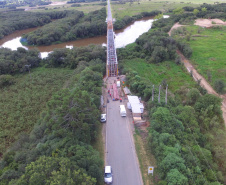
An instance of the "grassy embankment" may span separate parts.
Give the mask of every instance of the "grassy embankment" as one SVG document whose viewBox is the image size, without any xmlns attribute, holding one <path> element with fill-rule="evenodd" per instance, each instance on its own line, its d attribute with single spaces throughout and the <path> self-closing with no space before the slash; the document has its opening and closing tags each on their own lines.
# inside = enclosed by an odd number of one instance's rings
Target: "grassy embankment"
<svg viewBox="0 0 226 185">
<path fill-rule="evenodd" d="M 201 28 L 197 26 L 190 26 L 185 28 L 193 35 L 189 42 L 187 41 L 190 45 L 193 51 L 193 54 L 191 58 L 192 63 L 194 64 L 199 73 L 205 77 L 210 83 L 213 87 L 215 81 L 218 79 L 222 79 L 226 84 L 226 51 L 225 53 L 226 45 L 226 26 L 219 28 L 201 29 L 200 33 L 197 32 Z"/>
<path fill-rule="evenodd" d="M 29 133 L 39 118 L 40 114 L 46 107 L 46 103 L 54 93 L 64 87 L 65 87 L 65 82 L 69 79 L 72 74 L 73 70 L 65 69 L 36 68 L 31 71 L 31 75 L 27 74 L 21 74 L 14 76 L 15 80 L 15 84 L 1 89 L 0 98 L 0 110 L 1 114 L 0 125 L 1 129 L 0 136 L 0 150 L 3 154 L 11 144 L 11 143 L 15 141 L 20 133 L 25 132 Z"/>
<path fill-rule="evenodd" d="M 135 59 L 125 60 L 124 62 L 124 66 L 125 68 L 129 68 L 137 72 L 142 77 L 144 77 L 148 79 L 153 83 L 157 85 L 161 84 L 162 80 L 166 80 L 168 87 L 171 92 L 174 92 L 178 90 L 183 86 L 184 88 L 189 87 L 189 88 L 194 87 L 196 83 L 194 82 L 188 73 L 184 70 L 182 68 L 180 65 L 176 65 L 173 61 L 166 61 L 162 63 L 158 64 L 154 64 L 152 63 L 148 64 L 144 59 Z"/>
</svg>

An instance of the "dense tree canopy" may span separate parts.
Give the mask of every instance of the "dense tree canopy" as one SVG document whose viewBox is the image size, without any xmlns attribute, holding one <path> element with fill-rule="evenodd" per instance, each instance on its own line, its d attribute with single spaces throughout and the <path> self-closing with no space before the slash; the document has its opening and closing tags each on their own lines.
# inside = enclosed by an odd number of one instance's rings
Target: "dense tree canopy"
<svg viewBox="0 0 226 185">
<path fill-rule="evenodd" d="M 0 12 L 0 39 L 7 35 L 8 35 L 12 33 L 17 30 L 21 30 L 29 28 L 32 28 L 45 25 L 46 24 L 50 23 L 52 19 L 61 19 L 70 15 L 73 14 L 74 11 L 56 11 L 40 13 L 41 12 L 29 12 L 19 11 L 21 12 L 15 11 L 10 11 L 6 13 L 4 12 Z"/>
<path fill-rule="evenodd" d="M 30 45 L 49 45 L 55 42 L 63 42 L 80 39 L 81 38 L 91 37 L 99 35 L 103 35 L 106 34 L 106 25 L 105 21 L 106 17 L 106 10 L 107 9 L 103 8 L 101 10 L 97 10 L 93 12 L 91 12 L 87 15 L 84 16 L 83 12 L 75 11 L 63 19 L 54 21 L 53 22 L 23 36 L 27 39 L 27 43 Z"/>
<path fill-rule="evenodd" d="M 0 48 L 0 75 L 5 74 L 14 74 L 20 72 L 28 71 L 29 69 L 30 68 L 37 67 L 41 61 L 41 58 L 39 57 L 39 53 L 40 54 L 38 50 L 27 50 L 23 48 L 19 48 L 15 51 L 13 51 L 7 48 Z"/>
<path fill-rule="evenodd" d="M 47 67 L 67 67 L 75 69 L 74 74 L 68 85 L 68 87 L 55 93 L 47 104 L 47 110 L 42 113 L 40 119 L 35 125 L 30 134 L 22 134 L 18 140 L 10 150 L 4 154 L 3 159 L 0 163 L 0 184 L 56 184 L 62 182 L 65 184 L 101 184 L 103 180 L 102 172 L 103 166 L 103 162 L 98 153 L 91 145 L 96 139 L 99 126 L 99 120 L 100 110 L 99 112 L 102 79 L 105 69 L 105 50 L 100 46 L 91 46 L 87 47 L 70 49 L 62 49 L 62 51 L 53 51 L 50 56 L 41 62 Z M 7 50 L 10 57 L 16 51 Z M 62 57 L 60 61 L 55 61 L 54 58 Z M 4 75 L 4 79 L 12 80 Z M 25 50 L 24 52 L 30 52 Z"/>
</svg>

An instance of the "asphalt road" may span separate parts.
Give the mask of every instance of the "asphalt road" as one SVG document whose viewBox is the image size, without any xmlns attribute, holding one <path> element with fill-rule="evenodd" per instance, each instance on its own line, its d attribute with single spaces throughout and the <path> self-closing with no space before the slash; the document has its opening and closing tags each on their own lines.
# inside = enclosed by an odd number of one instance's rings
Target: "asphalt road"
<svg viewBox="0 0 226 185">
<path fill-rule="evenodd" d="M 107 112 L 106 135 L 106 165 L 112 166 L 113 174 L 113 185 L 143 185 L 140 171 L 138 161 L 135 150 L 131 128 L 130 124 L 131 122 L 128 116 L 126 117 L 120 117 L 119 105 L 124 103 L 119 101 L 114 101 L 110 100 L 107 104 Z M 128 109 L 127 112 L 128 115 Z"/>
</svg>

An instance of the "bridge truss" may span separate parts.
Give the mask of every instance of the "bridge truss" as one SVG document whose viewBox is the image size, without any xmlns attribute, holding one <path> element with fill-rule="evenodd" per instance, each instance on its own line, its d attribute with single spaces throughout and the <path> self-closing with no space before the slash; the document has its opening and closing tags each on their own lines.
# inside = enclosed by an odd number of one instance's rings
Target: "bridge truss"
<svg viewBox="0 0 226 185">
<path fill-rule="evenodd" d="M 107 76 L 109 77 L 113 76 L 117 76 L 118 74 L 118 64 L 116 50 L 114 41 L 114 37 L 113 24 L 111 12 L 110 5 L 110 1 L 108 0 L 108 9 L 107 26 L 107 67 L 106 65 L 107 71 Z"/>
</svg>

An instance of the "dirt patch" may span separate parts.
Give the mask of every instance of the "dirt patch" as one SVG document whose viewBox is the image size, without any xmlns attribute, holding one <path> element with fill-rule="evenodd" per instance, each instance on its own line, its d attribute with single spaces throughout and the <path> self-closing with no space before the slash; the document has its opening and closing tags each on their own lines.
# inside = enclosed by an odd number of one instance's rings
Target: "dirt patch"
<svg viewBox="0 0 226 185">
<path fill-rule="evenodd" d="M 226 26 L 226 22 L 223 21 L 219 19 L 196 19 L 194 25 L 197 25 L 203 27 L 210 28 L 214 26 L 222 26 L 222 25 Z M 175 23 L 168 33 L 171 37 L 171 33 L 173 29 L 176 29 L 183 26 L 187 26 L 185 25 L 178 24 L 180 23 L 178 22 L 176 23 Z"/>
<path fill-rule="evenodd" d="M 196 19 L 195 23 L 193 24 L 196 25 L 203 27 L 211 27 L 215 26 L 224 25 L 226 26 L 226 22 L 223 21 L 219 19 Z"/>
<path fill-rule="evenodd" d="M 173 29 L 176 29 L 180 27 L 185 26 L 185 25 L 178 24 L 180 23 L 179 22 L 175 23 L 168 33 L 171 37 L 171 33 Z"/>
<path fill-rule="evenodd" d="M 53 2 L 50 4 L 48 5 L 50 6 L 54 6 L 67 4 L 67 1 L 63 1 L 65 2 Z"/>
</svg>

